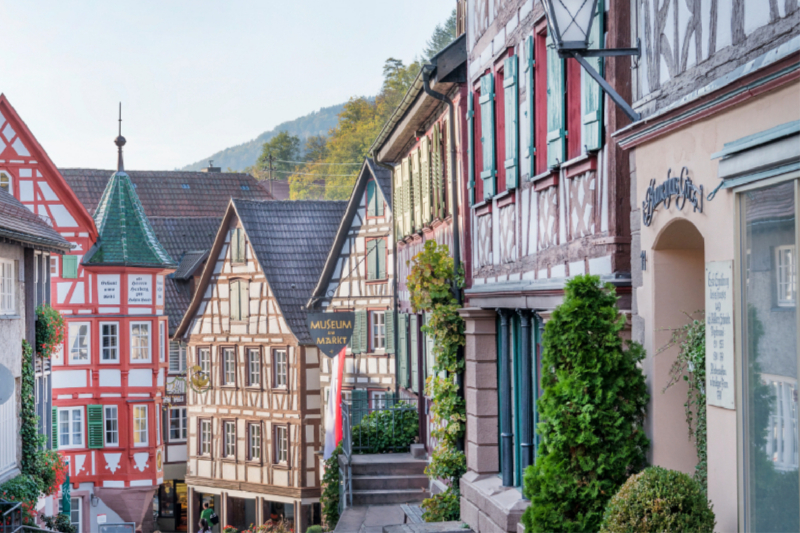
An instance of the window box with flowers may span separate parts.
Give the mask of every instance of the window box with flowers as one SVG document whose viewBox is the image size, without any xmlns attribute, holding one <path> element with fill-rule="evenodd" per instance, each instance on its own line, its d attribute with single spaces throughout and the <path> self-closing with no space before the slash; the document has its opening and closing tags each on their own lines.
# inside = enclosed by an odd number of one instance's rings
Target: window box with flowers
<svg viewBox="0 0 800 533">
<path fill-rule="evenodd" d="M 36 308 L 36 324 L 35 329 L 36 351 L 39 356 L 49 358 L 54 354 L 64 341 L 66 330 L 66 325 L 63 316 L 56 310 L 47 304 L 42 304 Z"/>
</svg>

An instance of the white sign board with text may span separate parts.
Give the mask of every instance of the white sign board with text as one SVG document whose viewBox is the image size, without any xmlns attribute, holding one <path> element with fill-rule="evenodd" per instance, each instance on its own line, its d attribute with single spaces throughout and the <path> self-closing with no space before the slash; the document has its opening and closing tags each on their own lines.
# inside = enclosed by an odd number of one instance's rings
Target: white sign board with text
<svg viewBox="0 0 800 533">
<path fill-rule="evenodd" d="M 706 356 L 707 404 L 735 410 L 734 374 L 733 287 L 733 261 L 706 262 L 705 277 Z"/>
<path fill-rule="evenodd" d="M 128 305 L 152 305 L 153 301 L 152 288 L 152 274 L 128 274 Z"/>
<path fill-rule="evenodd" d="M 160 306 L 164 305 L 164 276 L 160 275 L 156 277 L 156 305 Z"/>
<path fill-rule="evenodd" d="M 120 305 L 120 274 L 97 274 L 97 282 L 98 304 L 102 306 L 107 305 Z"/>
</svg>

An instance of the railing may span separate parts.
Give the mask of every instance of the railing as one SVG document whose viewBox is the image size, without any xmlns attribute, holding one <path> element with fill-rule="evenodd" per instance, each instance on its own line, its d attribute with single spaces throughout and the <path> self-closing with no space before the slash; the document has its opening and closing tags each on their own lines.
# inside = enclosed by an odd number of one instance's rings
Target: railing
<svg viewBox="0 0 800 533">
<path fill-rule="evenodd" d="M 416 400 L 400 400 L 392 398 L 383 399 L 355 399 L 343 400 L 341 405 L 342 423 L 342 450 L 345 460 L 345 466 L 340 465 L 340 512 L 352 505 L 352 455 L 376 453 L 404 453 L 409 451 L 409 444 L 418 434 L 418 425 Z"/>
<path fill-rule="evenodd" d="M 22 504 L 18 502 L 11 502 L 4 500 L 0 500 L 0 511 L 2 511 L 2 515 L 0 518 L 0 533 L 53 533 L 52 531 L 22 524 Z"/>
</svg>

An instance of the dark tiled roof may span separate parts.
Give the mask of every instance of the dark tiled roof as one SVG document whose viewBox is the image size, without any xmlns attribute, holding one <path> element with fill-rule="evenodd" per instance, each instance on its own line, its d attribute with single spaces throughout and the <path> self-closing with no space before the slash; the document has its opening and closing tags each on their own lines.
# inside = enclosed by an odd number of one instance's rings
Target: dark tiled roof
<svg viewBox="0 0 800 533">
<path fill-rule="evenodd" d="M 189 280 L 200 265 L 201 265 L 208 255 L 208 250 L 203 251 L 194 251 L 188 252 L 184 255 L 172 277 L 178 280 Z"/>
<path fill-rule="evenodd" d="M 97 241 L 82 259 L 85 265 L 118 265 L 148 267 L 174 268 L 176 264 L 159 241 L 145 213 L 142 205 L 128 175 L 123 171 L 118 171 L 111 176 L 94 214 L 95 223 L 99 236 Z"/>
<path fill-rule="evenodd" d="M 233 200 L 234 206 L 272 290 L 275 294 L 286 322 L 300 342 L 310 342 L 306 321 L 306 304 L 317 282 L 348 202 L 344 201 L 279 201 L 261 202 Z"/>
<path fill-rule="evenodd" d="M 190 281 L 176 280 L 172 276 L 168 276 L 165 280 L 165 313 L 168 317 L 169 333 L 171 337 L 174 334 L 191 302 L 192 296 L 191 290 L 192 286 Z"/>
<path fill-rule="evenodd" d="M 71 244 L 43 220 L 33 213 L 5 190 L 0 189 L 0 236 L 19 242 L 65 252 L 70 250 Z"/>
<path fill-rule="evenodd" d="M 201 217 L 218 215 L 222 217 L 231 198 L 244 198 L 256 200 L 270 200 L 269 193 L 251 175 L 243 173 L 216 173 L 177 171 L 127 171 L 148 217 Z M 80 200 L 90 213 L 94 212 L 113 170 L 81 169 L 59 169 L 62 175 Z"/>
</svg>

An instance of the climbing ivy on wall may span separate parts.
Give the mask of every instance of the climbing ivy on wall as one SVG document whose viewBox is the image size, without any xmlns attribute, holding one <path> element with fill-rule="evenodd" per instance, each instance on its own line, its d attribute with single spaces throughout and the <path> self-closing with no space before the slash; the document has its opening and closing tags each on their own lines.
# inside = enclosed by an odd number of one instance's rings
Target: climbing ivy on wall
<svg viewBox="0 0 800 533">
<path fill-rule="evenodd" d="M 460 306 L 453 292 L 454 285 L 459 291 L 463 286 L 463 273 L 455 273 L 453 260 L 446 245 L 439 245 L 432 239 L 425 243 L 424 249 L 409 262 L 411 269 L 407 281 L 413 312 L 429 312 L 429 322 L 421 328 L 425 334 L 432 336 L 434 361 L 433 374 L 426 379 L 426 394 L 432 398 L 431 413 L 431 435 L 437 440 L 437 447 L 433 452 L 425 474 L 431 477 L 443 479 L 448 485 L 448 490 L 425 500 L 423 518 L 427 521 L 458 520 L 458 506 L 451 503 L 458 501 L 458 480 L 466 471 L 466 458 L 464 452 L 458 449 L 458 443 L 465 433 L 466 425 L 466 411 L 464 399 L 459 393 L 458 377 L 464 371 L 464 361 L 459 355 L 459 349 L 465 345 L 465 322 L 458 312 Z"/>
</svg>

